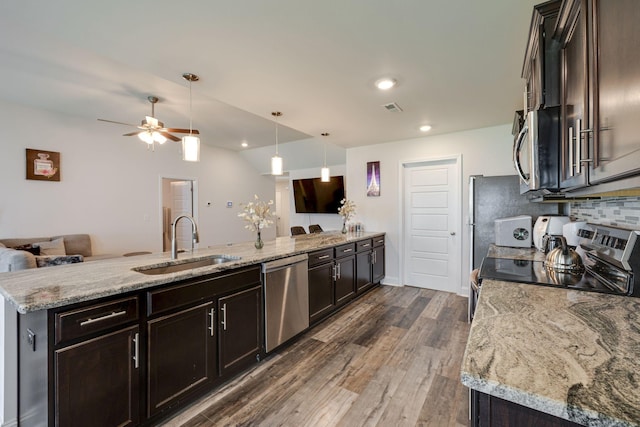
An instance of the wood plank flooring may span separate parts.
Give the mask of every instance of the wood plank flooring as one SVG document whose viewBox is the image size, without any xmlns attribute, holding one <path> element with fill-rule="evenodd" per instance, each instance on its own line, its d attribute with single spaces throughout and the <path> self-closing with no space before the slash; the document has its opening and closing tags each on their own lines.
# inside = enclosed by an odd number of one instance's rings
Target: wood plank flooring
<svg viewBox="0 0 640 427">
<path fill-rule="evenodd" d="M 349 426 L 468 426 L 468 390 L 460 383 L 459 371 L 469 329 L 466 319 L 467 299 L 454 294 L 408 287 L 381 286 L 373 290 L 335 315 L 301 336 L 295 343 L 275 353 L 260 364 L 194 404 L 162 425 L 167 426 Z"/>
</svg>

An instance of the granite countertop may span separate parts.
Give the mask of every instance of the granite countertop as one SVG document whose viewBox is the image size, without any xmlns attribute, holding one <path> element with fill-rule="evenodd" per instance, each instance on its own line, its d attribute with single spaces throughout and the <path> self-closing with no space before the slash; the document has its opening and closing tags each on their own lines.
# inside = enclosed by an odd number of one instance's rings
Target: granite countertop
<svg viewBox="0 0 640 427">
<path fill-rule="evenodd" d="M 483 280 L 477 308 L 471 328 L 461 371 L 462 384 L 475 390 L 581 424 L 592 426 L 640 426 L 640 328 L 640 300 L 636 298 L 493 280 Z M 526 256 L 523 249 L 518 256 Z M 537 255 L 531 251 L 530 258 Z"/>
<path fill-rule="evenodd" d="M 177 260 L 171 260 L 169 252 L 129 257 L 116 258 L 105 260 L 4 273 L 0 273 L 0 292 L 8 301 L 14 305 L 19 313 L 24 313 L 53 308 L 151 287 L 193 277 L 256 264 L 276 259 L 383 235 L 384 233 L 367 232 L 343 234 L 339 232 L 325 232 L 291 237 L 282 237 L 266 242 L 261 250 L 256 249 L 253 242 L 213 246 L 191 252 L 180 253 Z M 132 270 L 133 268 L 163 266 L 206 258 L 218 254 L 228 255 L 242 258 L 230 262 L 177 272 L 158 275 L 147 275 Z"/>
</svg>

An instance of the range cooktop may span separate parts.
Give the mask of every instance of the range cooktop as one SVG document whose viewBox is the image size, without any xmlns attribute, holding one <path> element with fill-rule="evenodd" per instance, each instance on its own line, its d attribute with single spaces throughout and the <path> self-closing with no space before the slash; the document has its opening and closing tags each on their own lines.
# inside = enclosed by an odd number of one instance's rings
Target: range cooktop
<svg viewBox="0 0 640 427">
<path fill-rule="evenodd" d="M 571 289 L 605 293 L 624 295 L 626 293 L 610 288 L 597 278 L 588 272 L 577 274 L 557 272 L 546 268 L 543 261 L 535 261 L 514 259 L 498 258 L 484 258 L 481 267 L 479 275 L 480 279 L 491 279 L 538 285 L 543 285 Z"/>
</svg>

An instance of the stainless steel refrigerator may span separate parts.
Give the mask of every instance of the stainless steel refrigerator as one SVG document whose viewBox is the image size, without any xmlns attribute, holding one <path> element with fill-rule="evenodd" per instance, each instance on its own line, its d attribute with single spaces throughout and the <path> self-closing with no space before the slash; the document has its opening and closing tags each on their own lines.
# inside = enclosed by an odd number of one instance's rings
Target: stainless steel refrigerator
<svg viewBox="0 0 640 427">
<path fill-rule="evenodd" d="M 559 203 L 547 202 L 542 203 L 532 202 L 524 195 L 520 195 L 520 184 L 517 175 L 501 176 L 486 176 L 478 175 L 470 177 L 469 188 L 469 211 L 470 245 L 471 250 L 470 259 L 471 270 L 479 267 L 491 244 L 495 242 L 494 225 L 494 219 L 523 215 L 530 215 L 534 224 L 538 216 L 543 215 L 562 213 L 562 207 Z"/>
</svg>

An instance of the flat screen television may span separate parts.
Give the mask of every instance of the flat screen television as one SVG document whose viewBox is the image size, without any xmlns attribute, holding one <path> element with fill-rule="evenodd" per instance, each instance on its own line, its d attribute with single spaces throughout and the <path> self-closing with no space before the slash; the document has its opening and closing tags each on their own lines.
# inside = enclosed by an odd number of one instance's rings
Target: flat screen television
<svg viewBox="0 0 640 427">
<path fill-rule="evenodd" d="M 320 178 L 298 179 L 294 179 L 292 182 L 295 206 L 296 213 L 328 213 L 337 214 L 341 200 L 345 197 L 344 181 L 343 176 L 334 176 L 330 178 L 330 182 L 322 182 Z"/>
</svg>

